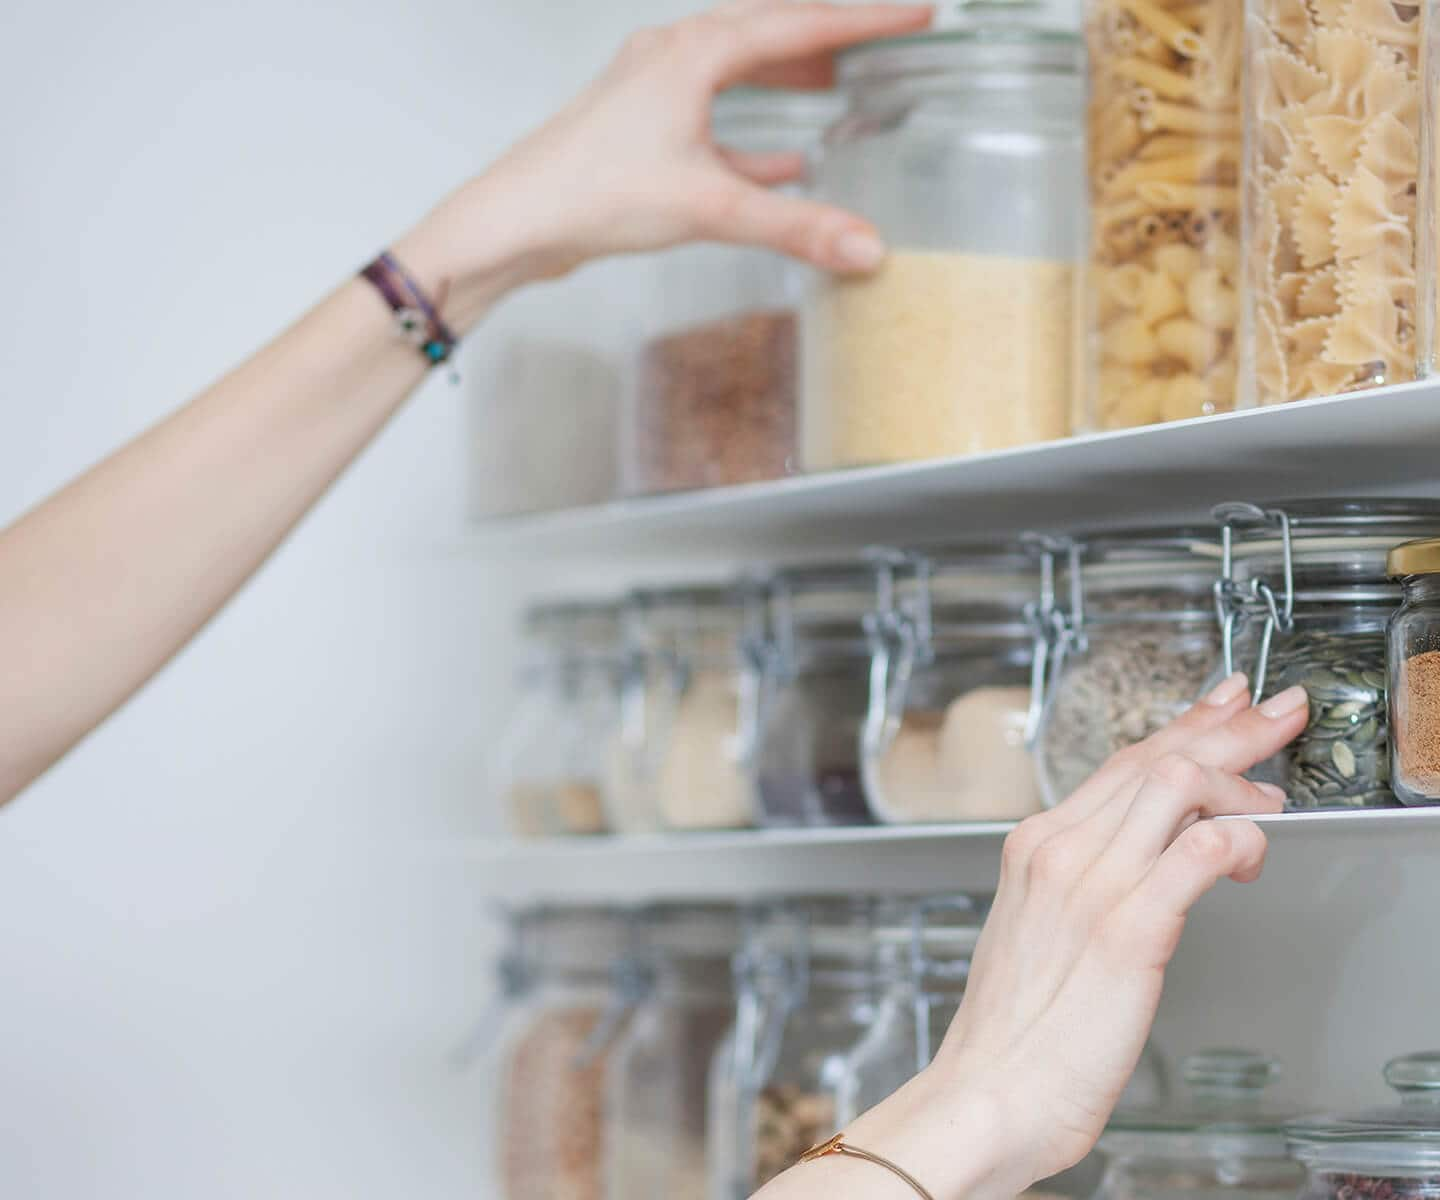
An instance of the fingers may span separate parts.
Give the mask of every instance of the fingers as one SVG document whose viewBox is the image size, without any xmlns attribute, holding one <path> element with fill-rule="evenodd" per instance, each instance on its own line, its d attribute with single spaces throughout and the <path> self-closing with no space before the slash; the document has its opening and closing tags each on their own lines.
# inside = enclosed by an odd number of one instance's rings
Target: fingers
<svg viewBox="0 0 1440 1200">
<path fill-rule="evenodd" d="M 699 236 L 712 240 L 764 246 L 836 273 L 860 273 L 874 271 L 883 261 L 886 249 L 871 226 L 852 214 L 830 206 L 775 193 L 754 184 L 736 181 L 724 189 L 700 216 Z"/>
<path fill-rule="evenodd" d="M 772 186 L 796 181 L 804 177 L 807 166 L 806 156 L 800 152 L 784 152 L 766 153 L 746 152 L 717 146 L 717 153 L 730 169 L 747 180 L 761 186 Z"/>
<path fill-rule="evenodd" d="M 1303 688 L 1293 687 L 1265 701 L 1261 705 L 1246 709 L 1220 726 L 1204 733 L 1192 740 L 1185 753 L 1199 762 L 1234 773 L 1242 773 L 1275 754 L 1296 737 L 1308 723 L 1308 698 Z"/>
</svg>

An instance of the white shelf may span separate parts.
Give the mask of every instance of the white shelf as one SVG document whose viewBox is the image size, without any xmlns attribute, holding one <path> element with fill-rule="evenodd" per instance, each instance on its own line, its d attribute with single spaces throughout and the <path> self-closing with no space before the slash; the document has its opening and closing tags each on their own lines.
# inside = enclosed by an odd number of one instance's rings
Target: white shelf
<svg viewBox="0 0 1440 1200">
<path fill-rule="evenodd" d="M 496 521 L 479 527 L 467 541 L 491 553 L 586 558 L 663 553 L 667 560 L 847 548 L 870 542 L 911 543 L 942 538 L 958 540 L 1037 527 L 1049 529 L 1203 516 L 1217 501 L 1234 498 L 1268 499 L 1321 494 L 1436 494 L 1440 489 L 1440 381 L 1426 381 L 1276 407 L 1102 434 L 985 455 L 788 479 L 770 483 L 618 502 L 588 509 Z"/>
</svg>

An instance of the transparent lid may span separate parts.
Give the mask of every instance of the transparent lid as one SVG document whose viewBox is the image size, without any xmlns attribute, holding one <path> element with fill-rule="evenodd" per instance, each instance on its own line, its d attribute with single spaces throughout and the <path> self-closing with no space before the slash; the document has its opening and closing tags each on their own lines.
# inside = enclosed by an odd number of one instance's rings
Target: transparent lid
<svg viewBox="0 0 1440 1200">
<path fill-rule="evenodd" d="M 1100 1144 L 1107 1153 L 1132 1157 L 1228 1157 L 1283 1158 L 1285 1154 L 1284 1124 L 1295 1115 L 1294 1108 L 1276 1107 L 1267 1102 L 1263 1093 L 1279 1076 L 1278 1062 L 1252 1050 L 1212 1049 L 1193 1054 L 1182 1063 L 1183 1092 L 1174 1104 L 1116 1112 Z"/>
<path fill-rule="evenodd" d="M 775 573 L 770 580 L 768 609 L 772 636 L 784 651 L 789 643 L 803 643 L 809 641 L 836 642 L 864 647 L 868 617 L 883 600 L 879 600 L 884 572 L 893 568 L 869 559 L 789 568 Z"/>
<path fill-rule="evenodd" d="M 1128 624 L 1138 619 L 1193 622 L 1214 622 L 1213 590 L 1217 574 L 1215 558 L 1207 549 L 1219 541 L 1215 530 L 1186 527 L 1162 527 L 1103 533 L 1079 540 L 1078 556 L 1081 594 L 1076 598 L 1065 556 L 1059 557 L 1059 605 L 1072 611 L 1078 605 L 1086 625 L 1116 621 Z"/>
<path fill-rule="evenodd" d="M 1347 1114 L 1327 1114 L 1303 1117 L 1287 1124 L 1285 1131 L 1293 1154 L 1319 1172 L 1331 1170 L 1372 1174 L 1440 1174 L 1440 1050 L 1413 1054 L 1392 1060 L 1384 1069 L 1384 1079 L 1399 1094 L 1400 1104 Z"/>
<path fill-rule="evenodd" d="M 879 929 L 900 923 L 906 902 L 894 897 L 820 895 L 767 901 L 750 911 L 740 969 L 754 978 L 780 978 L 790 983 L 797 979 L 831 985 L 862 987 L 891 979 L 898 973 L 902 948 L 877 936 Z"/>
<path fill-rule="evenodd" d="M 833 90 L 776 89 L 742 86 L 720 93 L 712 107 L 712 124 L 717 141 L 742 149 L 809 151 L 817 146 L 825 130 L 843 111 L 843 99 Z"/>
<path fill-rule="evenodd" d="M 1040 599 L 1040 575 L 1036 560 L 1020 551 L 983 545 L 928 548 L 917 552 L 920 570 L 899 576 L 895 590 L 897 607 L 919 628 L 931 627 L 942 635 L 1008 637 L 1030 639 L 1034 633 L 1026 619 L 1027 610 Z"/>
<path fill-rule="evenodd" d="M 742 583 L 637 589 L 627 600 L 627 613 L 643 630 L 663 636 L 714 633 L 736 633 L 744 626 L 749 609 L 758 602 L 761 594 L 759 587 Z"/>
<path fill-rule="evenodd" d="M 639 941 L 646 952 L 656 956 L 675 959 L 730 959 L 739 947 L 742 939 L 742 915 L 739 905 L 725 902 L 671 901 L 652 903 L 641 908 L 637 915 Z"/>
<path fill-rule="evenodd" d="M 632 951 L 631 916 L 624 908 L 605 906 L 540 905 L 507 912 L 510 926 L 510 940 L 500 965 L 512 989 L 550 980 L 571 981 L 577 983 L 602 983 L 609 980 L 616 965 Z"/>
</svg>

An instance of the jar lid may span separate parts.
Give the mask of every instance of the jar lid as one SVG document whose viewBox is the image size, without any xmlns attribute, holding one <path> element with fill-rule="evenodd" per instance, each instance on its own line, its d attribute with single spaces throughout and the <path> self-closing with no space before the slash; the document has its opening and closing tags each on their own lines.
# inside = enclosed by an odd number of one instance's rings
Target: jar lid
<svg viewBox="0 0 1440 1200">
<path fill-rule="evenodd" d="M 1385 1080 L 1400 1096 L 1401 1104 L 1346 1114 L 1324 1114 L 1297 1119 L 1286 1125 L 1286 1134 L 1293 1154 L 1319 1171 L 1334 1169 L 1360 1173 L 1397 1174 L 1419 1171 L 1440 1173 L 1440 1050 L 1409 1055 L 1391 1061 L 1384 1069 Z"/>
<path fill-rule="evenodd" d="M 1279 1077 L 1278 1062 L 1254 1051 L 1236 1049 L 1211 1049 L 1192 1055 L 1182 1063 L 1183 1094 L 1176 1104 L 1115 1113 L 1100 1144 L 1107 1152 L 1134 1157 L 1226 1157 L 1281 1158 L 1285 1157 L 1284 1123 L 1295 1115 L 1294 1110 L 1266 1107 L 1261 1093 Z"/>
<path fill-rule="evenodd" d="M 1207 548 L 1219 542 L 1214 530 L 1185 527 L 1163 527 L 1110 532 L 1081 539 L 1079 557 L 1085 623 L 1113 621 L 1129 624 L 1139 619 L 1161 621 L 1214 622 L 1213 591 L 1217 568 Z M 1060 605 L 1069 606 L 1067 568 L 1058 589 Z"/>
<path fill-rule="evenodd" d="M 901 899 L 869 895 L 853 896 L 817 895 L 766 901 L 750 911 L 741 969 L 758 975 L 788 979 L 796 978 L 861 986 L 892 977 L 897 972 L 901 957 L 899 948 L 876 937 L 878 929 L 898 923 L 904 908 Z"/>
<path fill-rule="evenodd" d="M 773 626 L 779 637 L 789 633 L 799 638 L 811 633 L 823 637 L 828 633 L 863 633 L 865 620 L 876 605 L 879 581 L 876 565 L 861 560 L 789 568 L 778 571 L 770 578 L 769 599 Z"/>
<path fill-rule="evenodd" d="M 646 951 L 665 957 L 678 958 L 730 958 L 739 947 L 742 934 L 742 915 L 739 905 L 726 902 L 669 901 L 647 904 L 637 912 L 638 936 Z"/>
<path fill-rule="evenodd" d="M 1427 538 L 1406 542 L 1392 548 L 1387 556 L 1386 567 L 1387 574 L 1392 577 L 1435 574 L 1440 572 L 1440 538 Z"/>
<path fill-rule="evenodd" d="M 967 78 L 1010 71 L 1079 74 L 1083 63 L 1083 46 L 1079 36 L 1054 6 L 1032 0 L 976 0 L 960 6 L 957 17 L 948 27 L 918 34 L 864 43 L 844 51 L 839 58 L 838 78 L 841 86 L 926 75 L 960 74 Z"/>
<path fill-rule="evenodd" d="M 712 122 L 718 136 L 724 139 L 726 133 L 743 132 L 750 127 L 770 133 L 777 124 L 791 126 L 816 138 L 843 112 L 844 100 L 834 89 L 770 88 L 751 86 L 737 86 L 720 93 L 712 104 Z"/>
<path fill-rule="evenodd" d="M 924 561 L 924 573 L 902 576 L 895 587 L 900 607 L 913 609 L 917 604 L 929 603 L 931 619 L 938 625 L 976 621 L 992 621 L 1001 616 L 1022 617 L 1027 607 L 1039 600 L 1040 580 L 1036 559 L 1017 551 L 991 546 L 962 546 L 924 549 L 916 552 Z"/>
<path fill-rule="evenodd" d="M 608 980 L 617 962 L 631 950 L 631 914 L 617 906 L 538 905 L 509 912 L 511 936 L 503 967 L 520 986 L 548 977 L 589 981 Z"/>
</svg>

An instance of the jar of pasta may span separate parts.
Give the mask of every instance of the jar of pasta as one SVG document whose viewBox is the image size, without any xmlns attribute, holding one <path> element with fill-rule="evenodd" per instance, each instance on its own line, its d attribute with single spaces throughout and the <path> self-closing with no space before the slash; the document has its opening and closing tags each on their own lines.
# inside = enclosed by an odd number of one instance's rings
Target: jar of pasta
<svg viewBox="0 0 1440 1200">
<path fill-rule="evenodd" d="M 1085 34 L 1089 52 L 1089 186 L 1092 222 L 1087 296 L 1089 425 L 1110 429 L 1206 415 L 1234 408 L 1239 350 L 1241 97 L 1244 0 L 1209 0 L 1183 5 L 1160 0 L 1086 0 Z"/>
<path fill-rule="evenodd" d="M 1046 28 L 1040 7 L 1025 0 L 992 0 L 965 6 L 954 29 L 860 46 L 843 54 L 838 71 L 849 112 L 832 128 L 816 172 L 816 193 L 873 220 L 891 248 L 885 265 L 871 277 L 818 280 L 807 302 L 803 320 L 802 461 L 808 471 L 987 451 L 1062 437 L 1070 431 L 1073 407 L 1074 271 L 1083 238 L 1081 44 L 1073 33 Z"/>
<path fill-rule="evenodd" d="M 1420 3 L 1295 4 L 1287 0 L 1247 0 L 1251 74 L 1245 181 L 1249 231 L 1246 296 L 1254 363 L 1253 400 L 1263 405 L 1402 382 L 1416 378 L 1418 325 L 1433 321 L 1433 278 L 1417 279 L 1417 249 L 1431 222 L 1417 229 L 1422 92 Z"/>
<path fill-rule="evenodd" d="M 874 646 L 869 713 L 864 730 L 863 757 L 867 793 L 877 818 L 890 823 L 1021 819 L 1042 807 L 1028 740 L 1031 727 L 1031 673 L 1037 628 L 1030 616 L 1039 594 L 1035 561 L 1018 552 L 974 547 L 935 552 L 911 560 L 897 579 L 889 606 L 875 613 L 870 626 Z"/>
</svg>

